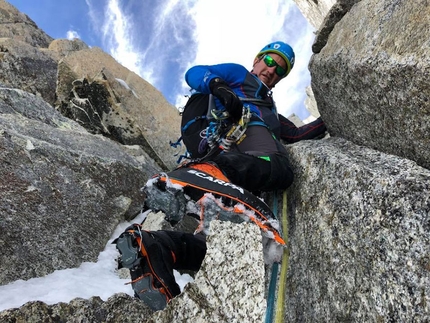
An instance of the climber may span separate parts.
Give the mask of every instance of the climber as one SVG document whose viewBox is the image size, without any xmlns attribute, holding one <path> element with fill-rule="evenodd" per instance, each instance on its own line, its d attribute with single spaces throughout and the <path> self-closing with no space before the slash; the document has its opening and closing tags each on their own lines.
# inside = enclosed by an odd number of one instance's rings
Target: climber
<svg viewBox="0 0 430 323">
<path fill-rule="evenodd" d="M 286 151 L 280 140 L 290 143 L 302 140 L 320 137 L 326 130 L 322 120 L 318 119 L 311 123 L 298 128 L 283 116 L 277 114 L 271 91 L 279 81 L 286 77 L 294 65 L 294 52 L 288 44 L 278 41 L 269 44 L 259 51 L 253 62 L 253 68 L 250 73 L 241 65 L 229 63 L 210 66 L 195 66 L 188 70 L 185 77 L 187 82 L 195 92 L 191 97 L 184 112 L 193 107 L 203 95 L 211 94 L 215 97 L 216 116 L 222 115 L 228 126 L 241 125 L 245 114 L 250 119 L 245 126 L 245 134 L 225 150 L 215 146 L 215 154 L 213 147 L 209 147 L 198 162 L 209 162 L 211 166 L 221 170 L 225 179 L 251 192 L 268 191 L 287 188 L 291 185 L 293 178 Z M 172 298 L 178 295 L 180 291 L 173 274 L 173 269 L 198 271 L 206 252 L 206 241 L 203 233 L 194 234 L 169 231 L 143 231 L 140 225 L 134 224 L 125 230 L 115 241 L 120 254 L 119 263 L 122 267 L 129 268 L 135 295 L 155 310 L 163 309 Z"/>
<path fill-rule="evenodd" d="M 248 72 L 243 66 L 231 63 L 208 66 L 195 66 L 187 71 L 185 78 L 193 93 L 184 109 L 183 117 L 192 118 L 193 111 L 199 111 L 200 107 L 207 105 L 208 94 L 213 94 L 216 114 L 227 111 L 229 116 L 227 122 L 238 123 L 243 116 L 244 106 L 251 111 L 251 119 L 247 124 L 245 134 L 230 147 L 228 153 L 216 149 L 218 154 L 214 154 L 206 138 L 201 138 L 200 134 L 201 130 L 191 125 L 183 135 L 188 150 L 194 152 L 190 158 L 202 158 L 206 160 L 212 160 L 232 182 L 251 191 L 268 191 L 276 189 L 284 189 L 291 185 L 293 179 L 293 175 L 288 162 L 286 151 L 281 142 L 292 143 L 302 140 L 320 137 L 325 134 L 326 128 L 321 118 L 301 127 L 297 127 L 285 117 L 277 113 L 276 106 L 272 97 L 272 90 L 276 84 L 288 75 L 294 65 L 295 55 L 292 48 L 288 44 L 278 41 L 269 44 L 260 50 L 254 59 L 252 72 Z"/>
</svg>

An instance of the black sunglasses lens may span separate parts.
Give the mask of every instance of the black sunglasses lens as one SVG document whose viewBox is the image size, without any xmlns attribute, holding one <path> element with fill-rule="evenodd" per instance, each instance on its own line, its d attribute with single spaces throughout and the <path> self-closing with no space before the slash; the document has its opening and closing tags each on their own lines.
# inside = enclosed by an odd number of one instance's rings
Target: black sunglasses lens
<svg viewBox="0 0 430 323">
<path fill-rule="evenodd" d="M 275 73 L 279 76 L 281 77 L 285 75 L 286 73 L 285 69 L 280 66 L 273 58 L 267 55 L 265 55 L 263 59 L 265 64 L 269 67 L 273 67 L 276 66 Z"/>
<path fill-rule="evenodd" d="M 267 55 L 264 56 L 264 60 L 265 64 L 269 67 L 272 67 L 276 65 L 277 65 L 274 59 L 271 57 Z"/>
<path fill-rule="evenodd" d="M 276 68 L 275 73 L 279 76 L 281 77 L 285 75 L 286 72 L 282 67 L 278 65 Z"/>
</svg>

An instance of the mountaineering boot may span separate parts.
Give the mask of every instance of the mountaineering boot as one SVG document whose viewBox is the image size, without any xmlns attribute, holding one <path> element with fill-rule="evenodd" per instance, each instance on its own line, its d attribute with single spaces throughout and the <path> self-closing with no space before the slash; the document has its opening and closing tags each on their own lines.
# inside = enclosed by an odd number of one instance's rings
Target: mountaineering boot
<svg viewBox="0 0 430 323">
<path fill-rule="evenodd" d="M 133 224 L 122 233 L 115 242 L 120 255 L 119 260 L 119 268 L 125 267 L 129 269 L 132 281 L 131 282 L 136 297 L 145 302 L 149 307 L 155 311 L 164 309 L 169 301 L 180 293 L 180 289 L 174 278 L 173 271 L 173 264 L 175 260 L 175 255 L 170 247 L 173 247 L 171 239 L 161 231 L 147 231 L 141 230 L 141 226 L 137 224 Z"/>
<path fill-rule="evenodd" d="M 145 196 L 145 207 L 156 212 L 161 211 L 165 214 L 165 218 L 172 226 L 181 221 L 187 212 L 187 206 L 188 202 L 192 201 L 196 202 L 203 196 L 205 192 L 195 187 L 194 182 L 190 183 L 188 180 L 197 179 L 198 182 L 202 181 L 201 176 L 203 171 L 207 178 L 211 178 L 213 181 L 230 182 L 217 167 L 214 163 L 205 162 L 203 163 L 190 163 L 183 165 L 168 173 L 161 173 L 155 176 L 147 182 L 143 189 Z"/>
<path fill-rule="evenodd" d="M 148 181 L 143 190 L 145 194 L 145 207 L 157 212 L 162 211 L 166 216 L 166 220 L 170 222 L 173 225 L 181 221 L 186 212 L 187 199 L 184 194 L 183 190 L 179 184 L 173 185 L 167 175 L 159 175 Z"/>
</svg>

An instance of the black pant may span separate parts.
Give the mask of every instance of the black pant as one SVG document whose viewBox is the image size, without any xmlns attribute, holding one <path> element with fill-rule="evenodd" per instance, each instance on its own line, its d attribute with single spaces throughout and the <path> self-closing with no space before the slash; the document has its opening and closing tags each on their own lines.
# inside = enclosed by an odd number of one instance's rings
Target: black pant
<svg viewBox="0 0 430 323">
<path fill-rule="evenodd" d="M 196 234 L 172 231 L 163 231 L 165 230 L 156 232 L 160 235 L 165 234 L 172 240 L 168 241 L 164 239 L 160 242 L 164 242 L 167 247 L 174 252 L 176 259 L 173 265 L 173 269 L 180 270 L 198 271 L 205 256 L 206 252 L 206 237 L 203 233 Z"/>
<path fill-rule="evenodd" d="M 212 159 L 223 172 L 231 182 L 244 188 L 251 192 L 262 191 L 282 190 L 288 188 L 292 183 L 294 176 L 289 164 L 286 151 L 280 142 L 275 139 L 267 128 L 262 126 L 252 126 L 247 129 L 245 139 L 231 151 L 222 153 L 216 156 Z"/>
<path fill-rule="evenodd" d="M 278 154 L 274 154 L 268 155 L 270 162 L 258 157 L 246 154 L 234 152 L 228 152 L 216 156 L 213 160 L 224 173 L 231 182 L 244 188 L 251 192 L 260 191 L 265 191 L 282 190 L 288 188 L 292 183 L 294 175 L 290 167 L 286 156 Z"/>
</svg>

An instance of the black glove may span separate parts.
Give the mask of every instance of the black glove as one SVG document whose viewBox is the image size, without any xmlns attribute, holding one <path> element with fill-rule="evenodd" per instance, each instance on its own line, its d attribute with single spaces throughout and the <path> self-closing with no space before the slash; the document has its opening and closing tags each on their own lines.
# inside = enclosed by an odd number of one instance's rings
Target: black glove
<svg viewBox="0 0 430 323">
<path fill-rule="evenodd" d="M 242 115 L 243 104 L 237 96 L 224 80 L 217 77 L 211 80 L 209 84 L 210 89 L 213 95 L 219 99 L 229 113 L 230 116 L 233 122 L 237 122 L 241 119 Z"/>
</svg>

